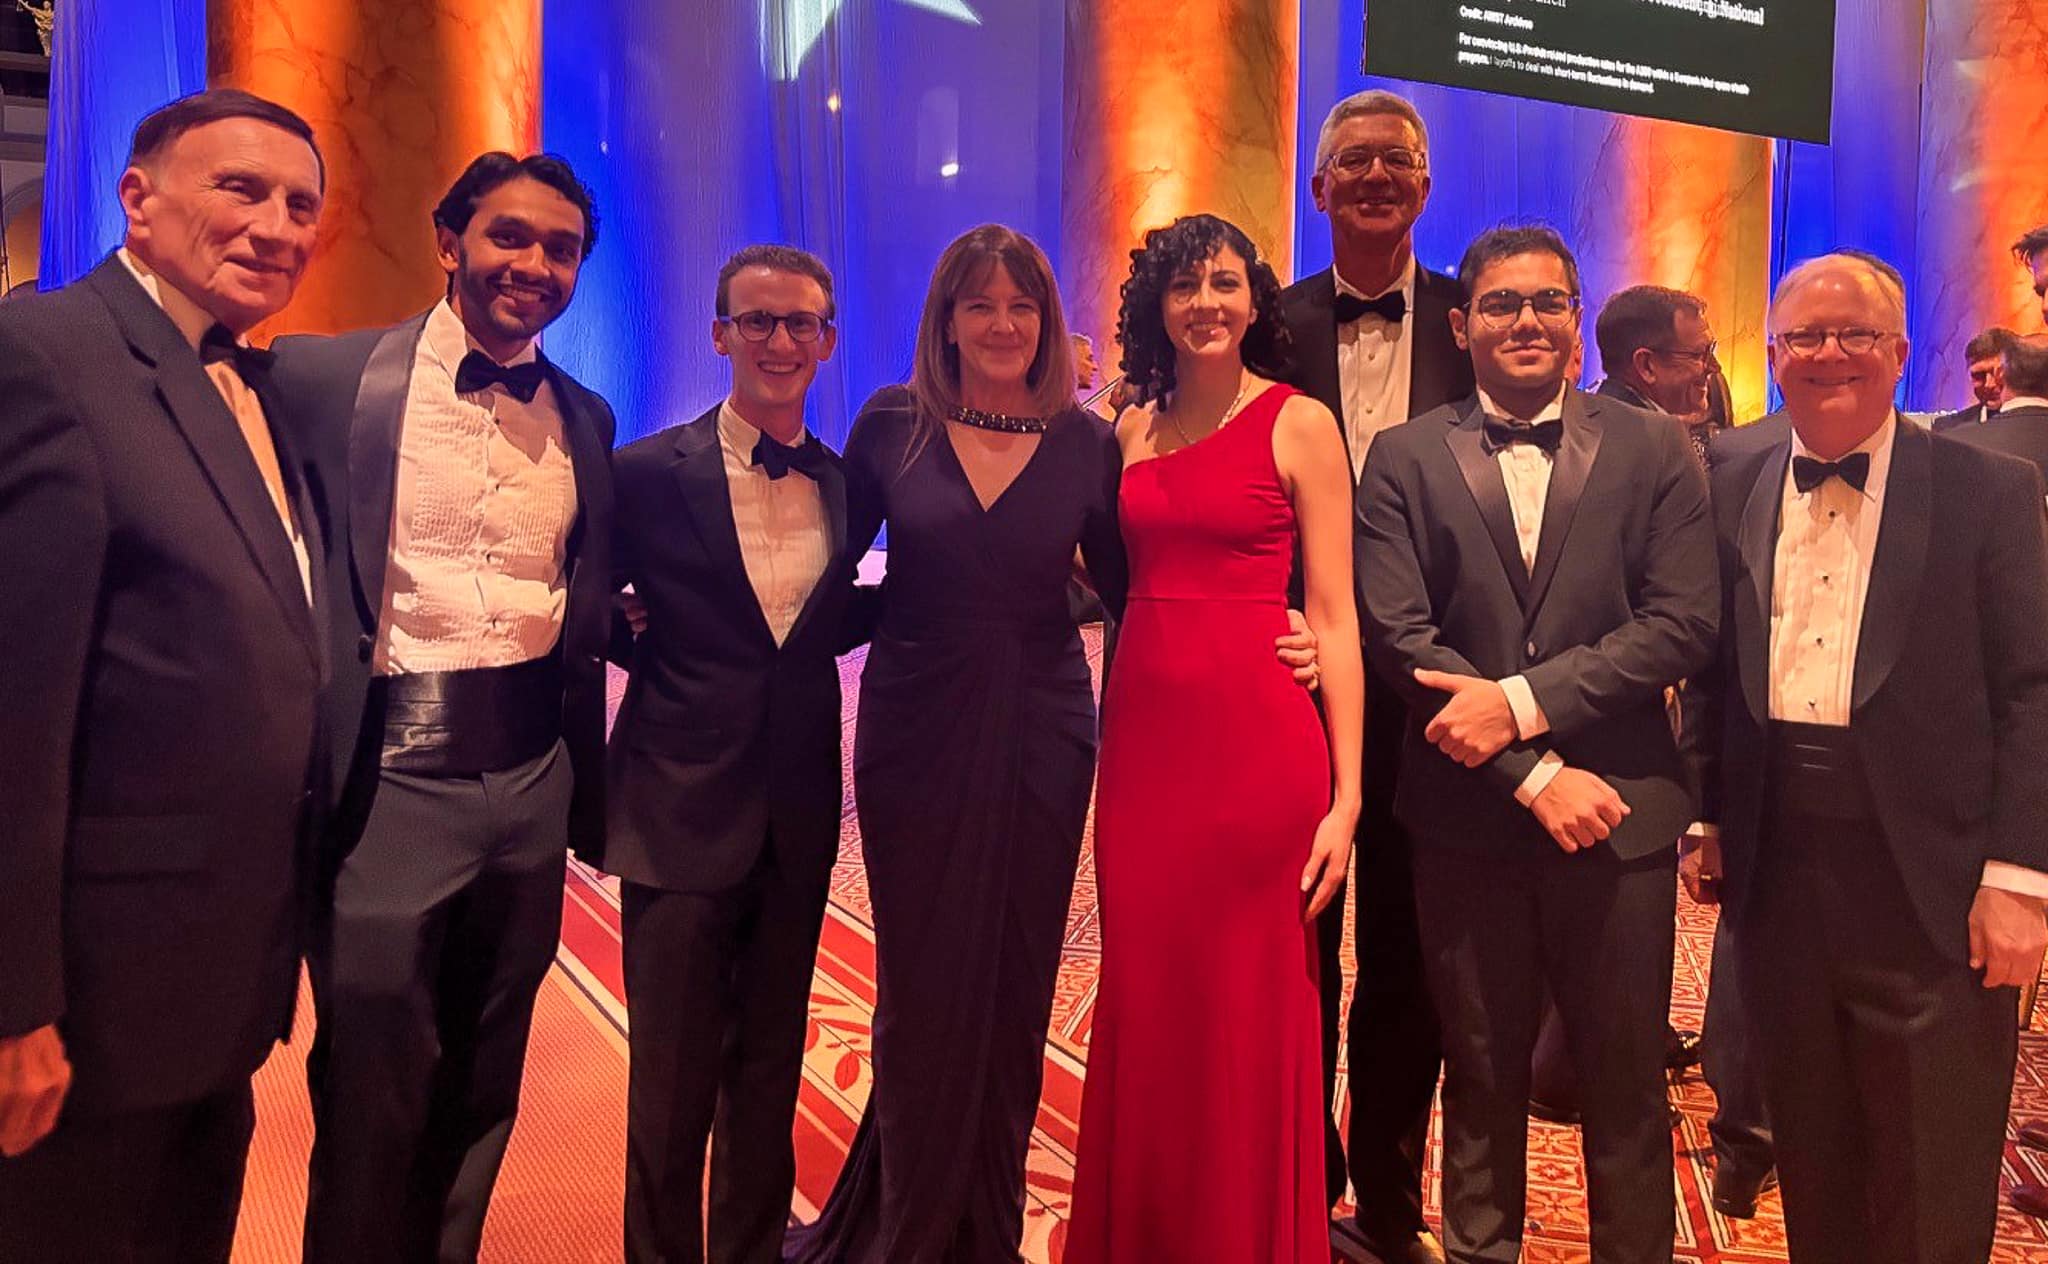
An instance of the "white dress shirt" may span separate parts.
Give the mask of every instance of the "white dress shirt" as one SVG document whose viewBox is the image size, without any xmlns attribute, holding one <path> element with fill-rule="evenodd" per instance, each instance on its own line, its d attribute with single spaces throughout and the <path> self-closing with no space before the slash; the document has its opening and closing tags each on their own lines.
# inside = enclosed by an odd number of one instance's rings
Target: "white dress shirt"
<svg viewBox="0 0 2048 1264">
<path fill-rule="evenodd" d="M 1337 326 L 1337 359 L 1347 445 L 1356 484 L 1372 440 L 1383 430 L 1408 420 L 1414 343 L 1416 265 L 1412 255 L 1399 281 L 1379 294 L 1365 294 L 1332 268 L 1336 292 L 1370 300 L 1398 291 L 1405 297 L 1406 315 L 1396 323 L 1370 313 Z"/>
<path fill-rule="evenodd" d="M 2029 396 L 2019 396 L 2004 400 L 1997 412 L 2001 413 L 2020 408 L 2035 408 L 2048 409 L 2048 398 Z M 1996 417 L 1998 413 L 1992 413 L 1983 420 L 1987 421 Z"/>
<path fill-rule="evenodd" d="M 1768 707 L 1771 720 L 1841 727 L 1850 724 L 1856 655 L 1881 522 L 1896 429 L 1889 420 L 1851 451 L 1869 454 L 1868 478 L 1860 492 L 1839 478 L 1830 478 L 1806 493 L 1798 491 L 1789 460 L 1781 494 L 1780 527 L 1774 550 L 1770 626 Z M 2048 897 L 2048 875 L 1994 859 L 1985 863 L 1980 884 L 2038 897 Z M 1791 456 L 1817 458 L 1794 433 Z"/>
<path fill-rule="evenodd" d="M 1554 458 L 1550 452 L 1533 443 L 1513 443 L 1494 455 L 1505 483 L 1521 559 L 1526 569 L 1533 572 Z M 1520 740 L 1529 741 L 1549 731 L 1548 723 L 1525 678 L 1517 673 L 1498 682 L 1509 703 Z M 1545 752 L 1515 792 L 1518 801 L 1527 807 L 1566 764 L 1555 751 Z M 1557 398 L 1531 418 L 1513 420 L 1531 425 L 1561 419 L 1568 384 L 1561 387 Z M 1512 419 L 1482 388 L 1478 393 L 1483 414 L 1502 421 Z"/>
<path fill-rule="evenodd" d="M 416 347 L 399 441 L 388 560 L 372 667 L 379 675 L 511 666 L 551 652 L 560 636 L 567 598 L 566 543 L 578 511 L 575 478 L 559 404 L 545 379 L 531 402 L 522 402 L 499 385 L 458 395 L 454 382 L 462 359 L 477 346 L 446 300 L 431 311 Z M 532 362 L 538 353 L 530 343 L 507 366 Z"/>
<path fill-rule="evenodd" d="M 772 479 L 751 457 L 762 432 L 739 415 L 729 399 L 720 407 L 718 428 L 733 517 L 747 576 L 778 647 L 783 644 L 830 561 L 831 534 L 822 495 L 816 483 L 800 470 L 790 469 L 781 479 Z M 806 441 L 800 429 L 792 446 Z"/>
<path fill-rule="evenodd" d="M 308 547 L 289 499 L 267 417 L 258 395 L 228 361 L 204 364 L 204 370 L 237 423 L 291 545 L 306 597 L 311 601 L 311 567 Z M 123 246 L 115 253 L 148 296 L 161 308 L 195 349 L 216 321 L 173 287 L 167 295 L 156 278 Z M 246 337 L 237 336 L 237 343 L 247 346 Z"/>
</svg>

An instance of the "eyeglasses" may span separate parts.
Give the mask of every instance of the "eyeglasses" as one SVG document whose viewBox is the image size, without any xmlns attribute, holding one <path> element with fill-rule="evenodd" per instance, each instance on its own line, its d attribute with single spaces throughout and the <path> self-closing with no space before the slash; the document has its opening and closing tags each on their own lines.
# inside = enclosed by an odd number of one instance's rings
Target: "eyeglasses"
<svg viewBox="0 0 2048 1264">
<path fill-rule="evenodd" d="M 1426 168 L 1426 154 L 1401 146 L 1383 148 L 1367 146 L 1357 146 L 1338 151 L 1325 160 L 1325 166 L 1333 167 L 1347 177 L 1363 176 L 1370 170 L 1375 160 L 1379 161 L 1390 175 L 1412 175 Z"/>
<path fill-rule="evenodd" d="M 819 338 L 830 322 L 815 313 L 801 311 L 783 315 L 757 310 L 719 318 L 720 323 L 735 327 L 742 338 L 751 342 L 763 342 L 772 337 L 777 326 L 784 327 L 792 340 L 801 343 L 813 342 Z"/>
<path fill-rule="evenodd" d="M 1878 329 L 1852 327 L 1837 330 L 1806 328 L 1784 331 L 1772 336 L 1772 343 L 1799 357 L 1806 358 L 1817 356 L 1831 338 L 1844 355 L 1859 355 L 1871 352 L 1882 338 L 1897 336 Z"/>
<path fill-rule="evenodd" d="M 1646 348 L 1654 354 L 1701 365 L 1715 361 L 1718 344 L 1717 341 L 1711 341 L 1702 349 L 1656 348 Z"/>
<path fill-rule="evenodd" d="M 1524 307 L 1531 308 L 1540 322 L 1547 324 L 1562 324 L 1571 319 L 1579 309 L 1581 300 L 1578 295 L 1564 290 L 1550 288 L 1526 295 L 1511 289 L 1490 291 L 1473 299 L 1472 308 L 1486 324 L 1497 329 L 1510 327 L 1517 322 Z"/>
</svg>

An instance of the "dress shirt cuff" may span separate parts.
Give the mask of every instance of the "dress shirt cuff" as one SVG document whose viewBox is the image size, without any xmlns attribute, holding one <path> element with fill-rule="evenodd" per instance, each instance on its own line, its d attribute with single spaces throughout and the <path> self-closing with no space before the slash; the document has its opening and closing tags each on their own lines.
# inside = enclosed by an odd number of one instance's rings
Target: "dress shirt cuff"
<svg viewBox="0 0 2048 1264">
<path fill-rule="evenodd" d="M 1528 808 L 1566 765 L 1561 756 L 1554 751 L 1546 751 L 1515 791 L 1515 798 L 1523 806 Z"/>
<path fill-rule="evenodd" d="M 1516 674 L 1498 682 L 1508 701 L 1516 726 L 1519 741 L 1530 741 L 1548 732 L 1550 727 L 1547 717 L 1536 701 L 1531 687 L 1524 676 Z"/>
<path fill-rule="evenodd" d="M 2048 899 L 2048 874 L 2005 861 L 1987 860 L 1984 865 L 1980 885 L 2030 897 Z"/>
</svg>

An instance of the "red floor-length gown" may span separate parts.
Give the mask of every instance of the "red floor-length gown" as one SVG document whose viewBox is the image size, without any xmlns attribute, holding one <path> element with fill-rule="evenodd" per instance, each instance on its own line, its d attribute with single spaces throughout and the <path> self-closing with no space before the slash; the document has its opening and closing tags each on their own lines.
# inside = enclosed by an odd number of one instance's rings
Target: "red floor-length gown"
<svg viewBox="0 0 2048 1264">
<path fill-rule="evenodd" d="M 1313 701 L 1275 656 L 1274 639 L 1284 633 L 1295 518 L 1272 456 L 1274 422 L 1291 389 L 1273 386 L 1203 442 L 1125 469 L 1120 520 L 1131 568 L 1130 596 L 1104 705 L 1096 822 L 1103 965 L 1084 1093 L 1074 1207 L 1064 1264 L 1298 1264 L 1330 1260 L 1324 1173 L 1317 951 L 1298 882 L 1331 795 L 1327 746 Z"/>
</svg>

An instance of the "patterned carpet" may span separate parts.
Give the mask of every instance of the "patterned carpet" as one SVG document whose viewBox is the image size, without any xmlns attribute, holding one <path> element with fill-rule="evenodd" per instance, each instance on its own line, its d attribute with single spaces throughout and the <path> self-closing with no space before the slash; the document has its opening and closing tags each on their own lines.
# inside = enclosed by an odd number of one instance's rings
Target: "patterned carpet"
<svg viewBox="0 0 2048 1264">
<path fill-rule="evenodd" d="M 617 1222 L 622 1175 L 625 1014 L 618 951 L 619 910 L 614 882 L 571 863 L 561 953 L 538 1012 L 523 1110 L 491 1217 L 484 1258 L 492 1264 L 597 1264 L 620 1259 Z M 849 779 L 844 792 L 845 826 L 816 975 L 797 1128 L 798 1180 L 794 1213 L 808 1220 L 829 1192 L 871 1085 L 870 1037 L 875 995 L 872 920 Z M 1071 1194 L 1075 1141 L 1100 955 L 1092 850 L 1084 846 L 1046 1055 L 1045 1088 L 1029 1157 L 1025 1258 L 1033 1264 L 1058 1264 Z M 260 1128 L 235 1264 L 294 1260 L 309 1127 L 303 1103 L 303 1034 L 259 1076 Z M 1707 1205 L 1709 1089 L 1694 1073 L 1673 1089 L 1683 1120 L 1673 1135 L 1673 1195 L 1679 1211 L 1674 1264 L 1765 1264 L 1786 1259 L 1777 1197 L 1769 1195 L 1757 1220 L 1737 1223 L 1715 1215 Z M 1577 1130 L 1532 1122 L 1525 1262 L 1567 1264 L 1588 1260 L 1586 1203 Z M 1688 903 L 1682 893 L 1672 1012 L 1677 1025 L 1697 1029 L 1705 996 L 1714 912 Z M 2023 1035 L 2013 1102 L 2017 1119 L 2048 1117 L 2048 1035 Z M 2008 1209 L 2003 1212 L 1993 1264 L 2048 1264 L 2048 1226 Z M 2002 1180 L 2048 1181 L 2048 1155 L 2009 1144 Z M 843 660 L 848 769 L 861 654 Z M 1368 1259 L 1339 1227 L 1332 1237 L 1339 1259 Z M 1438 1140 L 1432 1132 L 1429 1215 L 1435 1219 Z M 1087 635 L 1091 662 L 1099 665 L 1099 636 Z M 2034 1026 L 2048 1026 L 2048 996 Z M 624 679 L 613 673 L 614 706 Z"/>
</svg>

